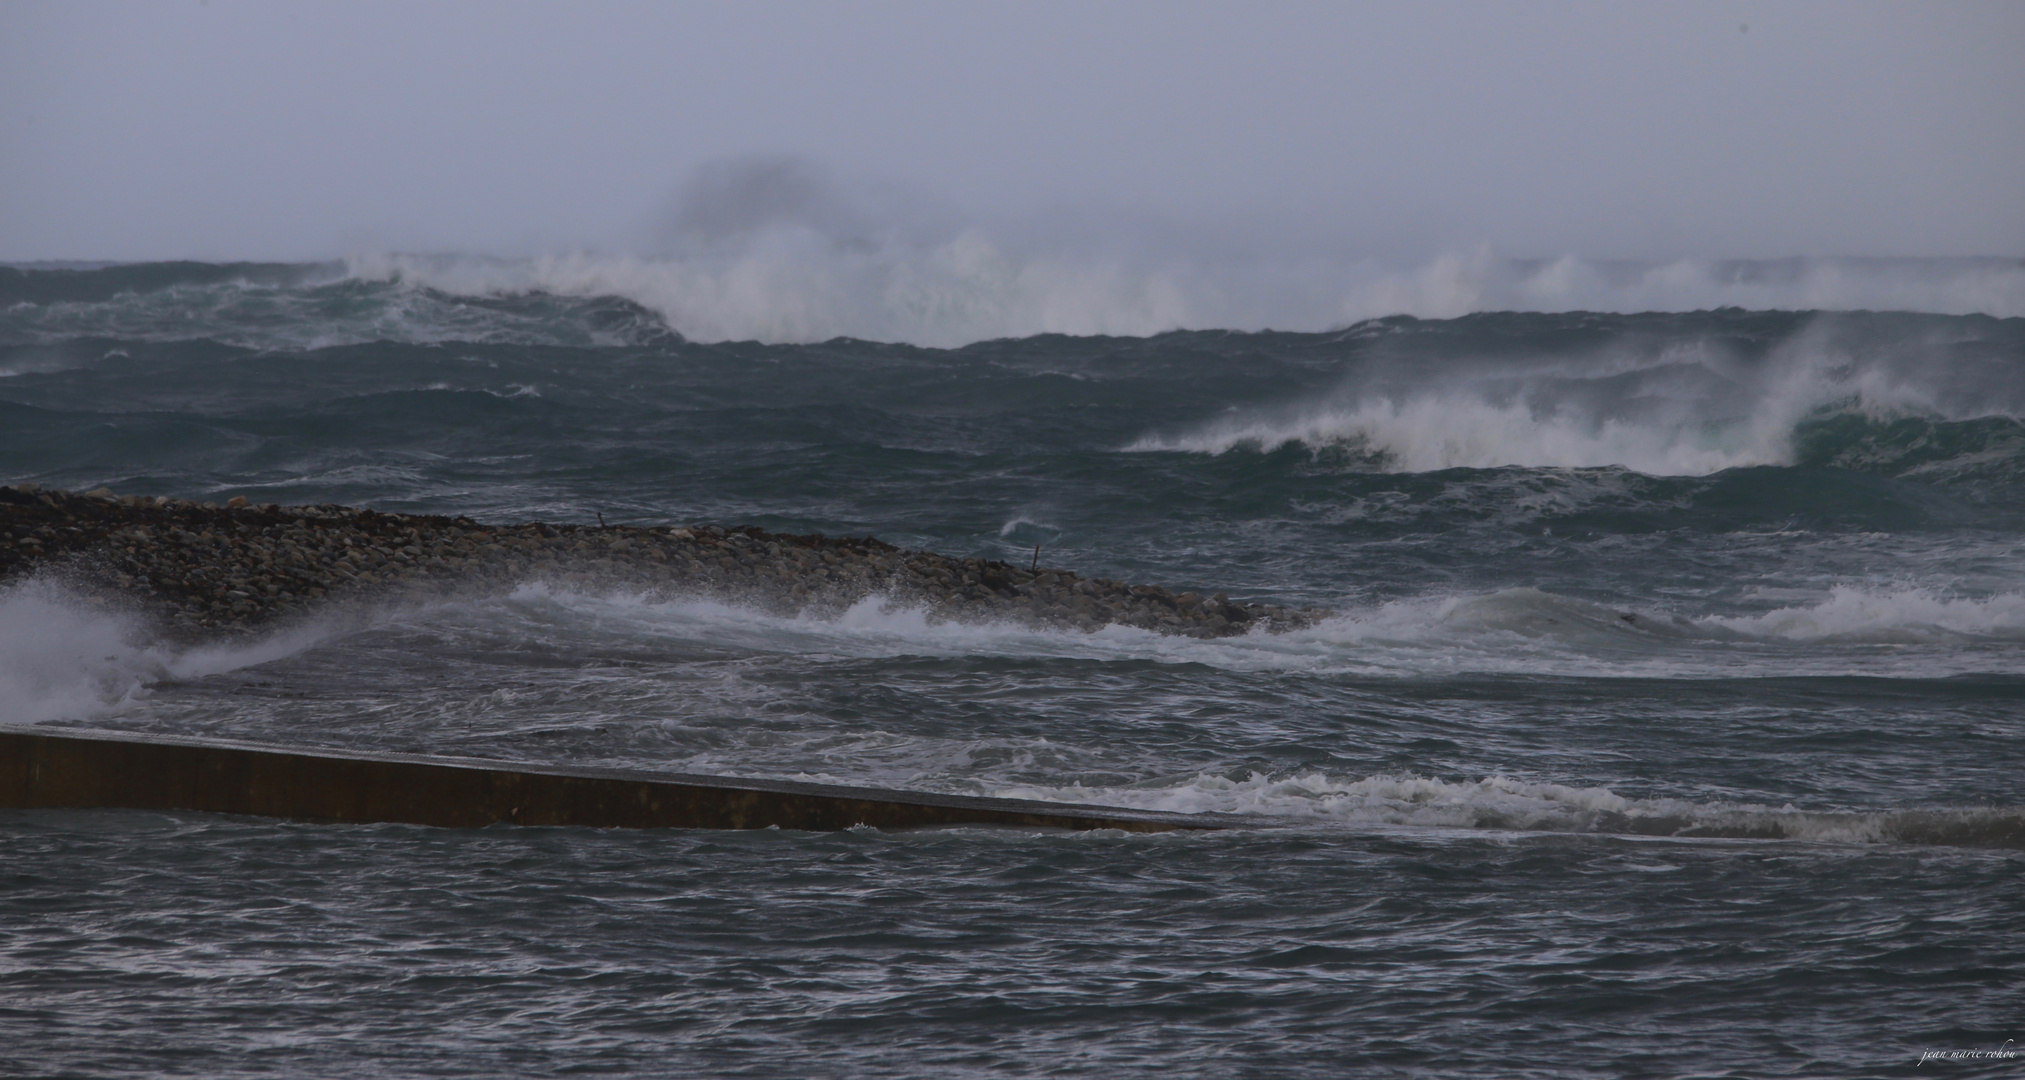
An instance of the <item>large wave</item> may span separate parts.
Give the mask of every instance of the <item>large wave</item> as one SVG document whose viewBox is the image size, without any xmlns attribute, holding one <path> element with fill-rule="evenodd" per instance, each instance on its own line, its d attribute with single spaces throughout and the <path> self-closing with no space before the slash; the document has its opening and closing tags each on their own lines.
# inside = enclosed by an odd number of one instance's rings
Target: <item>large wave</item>
<svg viewBox="0 0 2025 1080">
<path fill-rule="evenodd" d="M 1319 258 L 1210 260 L 1065 251 L 1021 251 L 971 229 L 935 244 L 888 242 L 840 244 L 812 230 L 772 228 L 733 250 L 662 258 L 576 254 L 511 261 L 381 254 L 350 259 L 350 275 L 470 296 L 538 292 L 577 297 L 620 296 L 659 313 L 674 330 L 692 339 L 805 343 L 844 337 L 942 347 L 1044 334 L 1144 336 L 1180 329 L 1322 331 L 1392 314 L 1445 319 L 1485 311 L 1685 312 L 1730 307 L 1758 310 L 1883 310 L 2025 316 L 2025 260 L 1849 260 L 1602 262 L 1570 256 L 1552 260 L 1505 259 L 1487 250 L 1439 256 L 1418 267 L 1393 267 L 1372 260 Z"/>
<path fill-rule="evenodd" d="M 1404 266 L 1351 257 L 1248 255 L 1004 243 L 975 228 L 936 238 L 840 238 L 797 225 L 760 229 L 731 242 L 664 256 L 575 253 L 516 259 L 383 253 L 312 265 L 170 263 L 63 269 L 0 269 L 0 333 L 16 341 L 48 342 L 82 335 L 166 341 L 202 337 L 257 348 L 298 348 L 382 340 L 628 345 L 675 333 L 694 341 L 819 342 L 841 337 L 939 347 L 1046 334 L 1144 336 L 1180 329 L 1319 332 L 1391 315 L 1450 318 L 1488 311 L 1636 313 L 1713 310 L 1910 311 L 1958 315 L 2025 316 L 2025 262 L 2008 259 L 1801 259 L 1770 262 L 1687 260 L 1660 263 L 1502 258 L 1485 249 Z"/>
<path fill-rule="evenodd" d="M 1509 354 L 1511 339 L 1498 337 L 1499 353 L 1477 362 L 1463 356 L 1386 358 L 1380 341 L 1374 365 L 1325 394 L 1272 407 L 1239 410 L 1179 432 L 1149 432 L 1125 447 L 1129 452 L 1266 453 L 1297 444 L 1353 467 L 1402 472 L 1511 466 L 1554 468 L 1621 467 L 1650 475 L 1703 475 L 1744 466 L 1826 465 L 1945 480 L 2019 474 L 2025 453 L 2025 373 L 2010 345 L 1966 353 L 1964 336 L 1890 332 L 1825 315 L 1764 355 L 1745 355 L 1724 341 L 1714 321 L 1650 348 L 1638 344 L 1629 326 L 1617 346 Z"/>
</svg>

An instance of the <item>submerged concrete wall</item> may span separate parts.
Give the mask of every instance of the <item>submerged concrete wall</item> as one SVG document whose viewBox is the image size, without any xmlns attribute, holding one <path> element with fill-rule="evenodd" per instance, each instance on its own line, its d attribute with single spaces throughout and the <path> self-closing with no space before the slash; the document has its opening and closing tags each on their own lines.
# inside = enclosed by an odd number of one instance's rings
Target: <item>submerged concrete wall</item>
<svg viewBox="0 0 2025 1080">
<path fill-rule="evenodd" d="M 1228 817 L 1135 811 L 1097 806 L 613 769 L 575 769 L 474 759 L 382 755 L 105 731 L 0 725 L 0 808 L 118 808 L 201 811 L 335 822 L 398 822 L 447 827 L 480 827 L 499 823 L 589 827 L 836 830 L 857 826 L 910 828 L 973 824 L 1084 830 L 1103 828 L 1145 832 L 1228 828 L 1237 823 Z"/>
</svg>

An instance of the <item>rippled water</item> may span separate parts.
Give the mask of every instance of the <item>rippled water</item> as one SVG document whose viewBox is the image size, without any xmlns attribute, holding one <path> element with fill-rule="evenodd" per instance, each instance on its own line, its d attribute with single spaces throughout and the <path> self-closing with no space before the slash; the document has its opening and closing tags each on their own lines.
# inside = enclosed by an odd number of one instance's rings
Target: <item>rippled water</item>
<svg viewBox="0 0 2025 1080">
<path fill-rule="evenodd" d="M 23 273 L 0 281 L 0 479 L 209 499 L 335 501 L 497 520 L 724 521 L 881 539 L 1105 575 L 1336 611 L 1311 630 L 1219 640 L 941 623 L 876 597 L 837 617 L 785 618 L 732 604 L 527 581 L 504 593 L 356 605 L 231 647 L 181 648 L 42 579 L 0 586 L 0 719 L 1245 813 L 1256 829 L 1191 837 L 960 831 L 819 835 L 329 826 L 116 812 L 0 814 L 0 1030 L 22 1033 L 19 1073 L 491 1075 L 610 1070 L 711 1075 L 1921 1075 L 1920 1051 L 1993 1047 L 2016 1036 L 2025 808 L 2025 320 L 1895 313 L 1502 314 L 1369 322 L 1326 334 L 1175 333 L 1148 338 L 1027 337 L 944 350 L 840 340 L 819 344 L 695 343 L 633 299 L 430 287 L 322 266 Z"/>
<path fill-rule="evenodd" d="M 972 829 L 910 834 L 644 833 L 508 828 L 465 833 L 402 827 L 329 827 L 99 812 L 8 816 L 8 896 L 15 933 L 7 953 L 7 1024 L 37 1031 L 36 1072 L 480 1076 L 616 1071 L 679 1075 L 1067 1075 L 1306 1076 L 1494 1073 L 1501 1076 L 1872 1075 L 1911 1070 L 1921 1044 L 1978 1044 L 2014 1023 L 2021 934 L 2014 859 L 1954 849 L 1657 841 L 1426 829 L 1276 830 L 1210 836 L 1022 835 Z"/>
</svg>

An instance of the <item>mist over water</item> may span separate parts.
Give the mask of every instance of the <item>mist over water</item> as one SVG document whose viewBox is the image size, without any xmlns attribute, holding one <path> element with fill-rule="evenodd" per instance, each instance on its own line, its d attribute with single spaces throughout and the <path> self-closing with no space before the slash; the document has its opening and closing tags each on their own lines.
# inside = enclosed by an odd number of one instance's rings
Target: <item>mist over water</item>
<svg viewBox="0 0 2025 1080">
<path fill-rule="evenodd" d="M 1570 256 L 1549 260 L 1503 258 L 1484 248 L 1402 267 L 1346 256 L 1068 250 L 1002 243 L 982 229 L 967 228 L 945 238 L 835 237 L 804 225 L 782 223 L 739 235 L 734 242 L 686 254 L 656 257 L 570 254 L 523 260 L 482 260 L 388 254 L 353 257 L 346 266 L 355 279 L 425 287 L 464 296 L 530 292 L 627 298 L 660 315 L 672 329 L 694 340 L 811 343 L 842 337 L 943 347 L 1042 334 L 1143 336 L 1181 329 L 1324 331 L 1387 315 L 1446 318 L 1491 311 L 1685 312 L 1730 307 L 1758 310 L 1895 310 L 2011 317 L 2025 315 L 2025 262 L 2008 259 L 1910 260 L 1798 259 L 1775 262 L 1595 262 Z"/>
</svg>

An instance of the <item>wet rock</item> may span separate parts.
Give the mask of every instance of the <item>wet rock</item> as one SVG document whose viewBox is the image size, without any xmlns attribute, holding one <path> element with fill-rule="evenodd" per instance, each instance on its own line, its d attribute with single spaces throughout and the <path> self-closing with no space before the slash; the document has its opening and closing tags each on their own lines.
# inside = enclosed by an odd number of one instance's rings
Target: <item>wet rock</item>
<svg viewBox="0 0 2025 1080">
<path fill-rule="evenodd" d="M 1091 631 L 1113 623 L 1202 638 L 1300 627 L 1327 613 L 1257 604 L 1081 576 L 1061 568 L 1028 569 L 996 561 L 903 550 L 872 538 L 800 536 L 710 524 L 650 528 L 528 524 L 492 526 L 461 518 L 389 514 L 335 505 L 283 507 L 233 499 L 224 506 L 158 497 L 118 497 L 103 488 L 84 495 L 20 484 L 0 488 L 0 582 L 47 570 L 96 598 L 139 606 L 184 636 L 246 633 L 282 616 L 329 603 L 396 591 L 445 592 L 504 588 L 530 577 L 640 587 L 671 594 L 705 594 L 786 610 L 838 610 L 876 593 L 945 619 L 1008 619 Z"/>
</svg>

